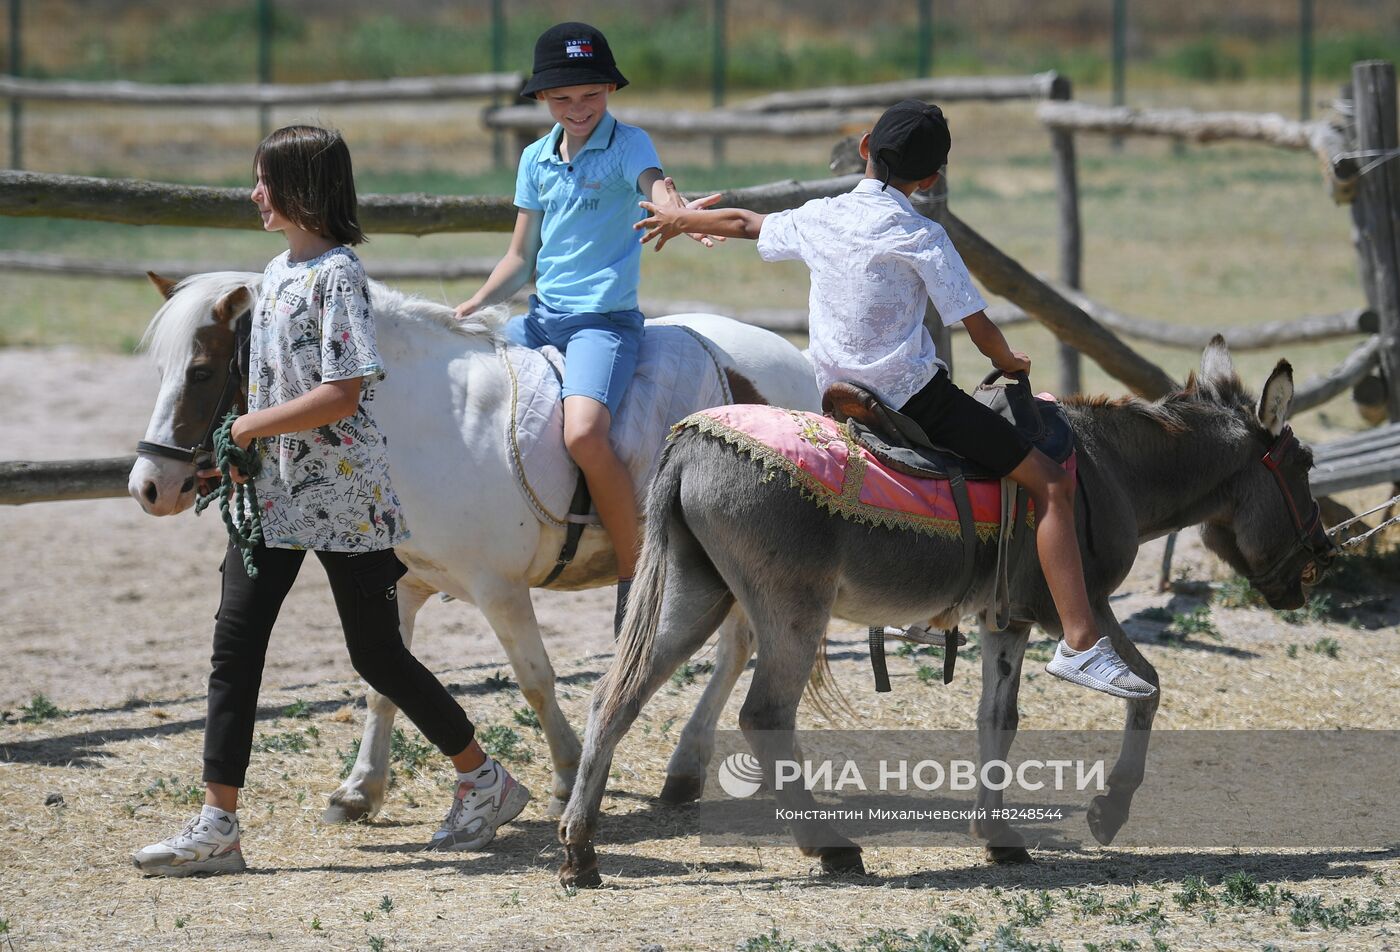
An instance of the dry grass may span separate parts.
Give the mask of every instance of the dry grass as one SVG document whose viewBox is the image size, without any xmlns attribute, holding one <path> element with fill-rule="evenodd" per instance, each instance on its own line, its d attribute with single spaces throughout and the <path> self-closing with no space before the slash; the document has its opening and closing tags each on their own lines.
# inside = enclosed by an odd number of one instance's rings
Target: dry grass
<svg viewBox="0 0 1400 952">
<path fill-rule="evenodd" d="M 242 811 L 251 875 L 209 880 L 141 880 L 126 863 L 130 849 L 169 834 L 194 808 L 204 701 L 193 694 L 153 706 L 91 710 L 59 721 L 0 725 L 0 914 L 17 949 L 146 946 L 163 942 L 217 950 L 258 942 L 281 948 L 432 948 L 438 947 L 711 949 L 831 940 L 848 949 L 881 930 L 969 930 L 971 947 L 996 942 L 999 925 L 1025 941 L 1142 949 L 1294 948 L 1377 949 L 1398 941 L 1400 910 L 1392 907 L 1400 864 L 1393 850 L 1124 850 L 1041 851 L 1033 868 L 989 868 L 975 848 L 870 849 L 865 879 L 830 882 L 790 848 L 744 849 L 703 846 L 687 825 L 687 811 L 654 803 L 670 751 L 704 682 L 663 688 L 618 751 L 598 843 L 606 888 L 572 895 L 557 886 L 554 826 L 534 804 L 484 854 L 446 857 L 420 851 L 450 797 L 446 764 L 434 759 L 418 774 L 401 769 L 383 815 L 368 826 L 326 827 L 317 816 L 359 731 L 358 684 L 337 681 L 265 690 L 256 752 Z M 1289 626 L 1262 610 L 1213 610 L 1225 651 L 1157 643 L 1155 623 L 1130 625 L 1166 685 L 1158 728 L 1385 728 L 1395 723 L 1400 647 L 1395 639 L 1334 623 Z M 866 728 L 964 728 L 972 724 L 978 684 L 969 665 L 949 688 L 922 684 L 911 660 L 892 659 L 895 694 L 875 697 L 855 632 L 836 624 L 834 674 Z M 1259 904 L 1180 903 L 1198 876 L 1220 897 L 1224 879 L 1240 875 L 1337 909 L 1345 901 L 1386 903 L 1382 921 L 1325 930 Z M 540 735 L 514 718 L 522 702 L 516 690 L 484 691 L 483 682 L 500 665 L 487 663 L 441 673 L 465 686 L 464 702 L 478 724 L 511 726 L 529 755 L 511 767 L 536 792 L 547 788 L 548 755 Z M 1032 675 L 1022 692 L 1022 726 L 1085 728 L 1119 724 L 1121 705 Z M 574 724 L 582 724 L 589 687 L 609 659 L 598 655 L 558 658 L 564 708 Z M 1146 590 L 1157 553 L 1145 555 L 1117 607 L 1122 618 L 1169 600 Z M 1324 636 L 1337 640 L 1338 658 L 1288 654 L 1287 644 Z M 1213 571 L 1189 545 L 1186 563 L 1197 576 Z M 733 726 L 747 674 L 720 725 Z M 803 726 L 829 726 L 809 712 Z M 53 792 L 64 805 L 44 805 Z"/>
</svg>

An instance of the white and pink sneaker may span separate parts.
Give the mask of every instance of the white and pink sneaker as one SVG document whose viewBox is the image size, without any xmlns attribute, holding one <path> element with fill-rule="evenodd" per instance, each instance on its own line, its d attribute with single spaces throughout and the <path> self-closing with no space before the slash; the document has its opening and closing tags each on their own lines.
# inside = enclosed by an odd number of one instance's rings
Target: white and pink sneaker
<svg viewBox="0 0 1400 952">
<path fill-rule="evenodd" d="M 430 850 L 461 851 L 478 850 L 492 841 L 498 828 L 517 817 L 531 798 L 529 790 L 518 782 L 496 760 L 488 758 L 484 765 L 468 775 L 460 775 L 453 803 L 440 827 L 426 848 Z"/>
</svg>

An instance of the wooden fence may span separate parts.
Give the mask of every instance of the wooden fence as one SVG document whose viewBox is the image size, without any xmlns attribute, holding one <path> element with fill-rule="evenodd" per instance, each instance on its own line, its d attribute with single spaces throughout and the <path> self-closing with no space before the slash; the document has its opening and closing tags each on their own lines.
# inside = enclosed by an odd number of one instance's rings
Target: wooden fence
<svg viewBox="0 0 1400 952">
<path fill-rule="evenodd" d="M 63 80 L 39 80 L 0 76 L 0 97 L 13 100 L 145 106 L 199 106 L 224 107 L 378 103 L 446 100 L 487 97 L 518 92 L 523 79 L 519 73 L 493 73 L 461 76 L 417 77 L 367 81 L 344 81 L 310 84 L 281 85 L 245 84 L 144 84 L 128 82 L 87 82 Z"/>
<path fill-rule="evenodd" d="M 1123 343 L 1114 331 L 1179 346 L 1199 346 L 1193 331 L 1121 315 L 1078 292 L 1081 248 L 1073 135 L 1084 132 L 1165 135 L 1205 142 L 1230 140 L 1262 142 L 1317 152 L 1338 200 L 1353 198 L 1369 308 L 1240 330 L 1239 337 L 1265 345 L 1357 333 L 1371 334 L 1340 366 L 1298 387 L 1297 406 L 1314 406 L 1354 385 L 1379 362 L 1392 382 L 1400 378 L 1400 281 L 1396 279 L 1395 211 L 1400 193 L 1400 163 L 1391 162 L 1385 174 L 1369 175 L 1382 166 L 1354 162 L 1395 152 L 1394 70 L 1389 64 L 1357 64 L 1358 149 L 1343 131 L 1322 123 L 1292 123 L 1279 117 L 1244 117 L 1238 114 L 1194 114 L 1184 111 L 1092 110 L 1074 103 L 1043 102 L 1038 113 L 1052 133 L 1061 208 L 1060 281 L 1054 285 L 1033 275 L 945 208 L 938 196 L 915 195 L 917 208 L 942 222 L 970 269 L 988 290 L 1011 303 L 996 310 L 999 321 L 1035 318 L 1059 337 L 1063 353 L 1085 354 L 1133 391 L 1151 399 L 1178 386 L 1169 375 Z M 62 217 L 143 224 L 251 228 L 260 226 L 243 190 L 0 171 L 0 215 Z M 361 200 L 361 219 L 369 231 L 401 234 L 510 230 L 516 213 L 509 197 L 366 195 Z M 831 90 L 764 97 L 723 112 L 728 116 L 764 117 L 777 108 L 788 112 L 778 118 L 788 122 L 803 113 L 818 124 L 833 122 L 831 104 L 854 108 L 894 95 L 926 95 L 938 80 L 922 84 L 889 84 L 852 91 L 843 101 Z M 767 213 L 848 191 L 859 174 L 805 182 L 790 181 L 725 192 L 721 203 Z M 968 83 L 961 93 L 965 98 L 1068 98 L 1069 84 L 1051 73 L 1014 82 L 1003 77 L 996 97 L 991 86 Z M 9 256 L 10 267 L 61 268 L 64 262 Z M 480 273 L 482 261 L 443 264 L 434 276 L 456 266 L 463 275 Z M 1364 446 L 1360 456 L 1400 452 L 1386 442 Z M 794 320 L 791 312 L 769 312 L 771 323 Z M 0 487 L 0 502 L 17 500 Z M 759 129 L 736 118 L 736 129 Z M 536 122 L 540 111 L 525 106 Z"/>
</svg>

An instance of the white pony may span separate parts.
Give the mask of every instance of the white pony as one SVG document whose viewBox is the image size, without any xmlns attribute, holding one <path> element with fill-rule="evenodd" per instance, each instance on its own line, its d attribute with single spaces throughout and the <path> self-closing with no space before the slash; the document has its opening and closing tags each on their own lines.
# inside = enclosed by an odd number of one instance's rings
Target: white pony
<svg viewBox="0 0 1400 952">
<path fill-rule="evenodd" d="M 429 597 L 442 592 L 477 606 L 501 640 L 525 699 L 537 714 L 549 744 L 553 767 L 551 812 L 566 804 L 579 762 L 580 742 L 556 703 L 553 669 L 543 646 L 528 590 L 546 579 L 560 551 L 565 530 L 541 523 L 523 496 L 510 469 L 504 436 L 511 411 L 512 385 L 501 356 L 500 312 L 484 315 L 477 324 L 457 324 L 450 308 L 370 283 L 380 351 L 391 372 L 376 394 L 375 414 L 388 439 L 393 484 L 412 527 L 411 539 L 397 550 L 410 572 L 399 584 L 400 623 L 405 644 L 411 643 L 415 615 Z M 171 448 L 194 448 L 238 381 L 230 366 L 237 355 L 234 328 L 256 299 L 260 274 L 222 272 L 194 276 L 179 284 L 151 275 L 168 300 L 151 321 L 145 340 L 161 371 L 161 387 L 141 452 L 129 478 L 129 493 L 152 515 L 171 515 L 187 509 L 195 500 L 193 452 Z M 798 350 L 775 334 L 714 315 L 688 314 L 664 319 L 690 328 L 712 344 L 736 400 L 815 410 L 820 402 L 810 365 Z M 701 778 L 710 754 L 719 710 L 748 659 L 752 638 L 742 613 L 735 611 L 722 629 L 715 673 L 672 758 L 670 776 Z M 352 773 L 331 797 L 326 820 L 347 821 L 374 816 L 386 793 L 390 735 L 396 707 L 371 690 L 363 741 Z M 584 532 L 575 560 L 550 587 L 572 590 L 614 584 L 616 571 L 605 532 L 591 528 Z"/>
</svg>

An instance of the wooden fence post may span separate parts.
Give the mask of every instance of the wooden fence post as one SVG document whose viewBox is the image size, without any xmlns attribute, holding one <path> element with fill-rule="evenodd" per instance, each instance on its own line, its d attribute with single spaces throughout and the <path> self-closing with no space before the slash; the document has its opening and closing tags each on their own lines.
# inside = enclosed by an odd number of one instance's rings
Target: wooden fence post
<svg viewBox="0 0 1400 952">
<path fill-rule="evenodd" d="M 1389 420 L 1400 421 L 1400 159 L 1395 154 L 1398 147 L 1396 77 L 1394 64 L 1384 60 L 1355 62 L 1352 72 L 1357 151 L 1361 152 L 1357 163 L 1362 171 L 1352 206 L 1360 268 L 1370 307 L 1379 315 L 1380 361 L 1387 388 L 1386 403 Z"/>
<path fill-rule="evenodd" d="M 1052 126 L 1051 137 L 1055 168 L 1058 205 L 1058 221 L 1060 280 L 1063 285 L 1075 290 L 1082 289 L 1082 235 L 1080 218 L 1074 133 L 1067 129 Z M 1064 342 L 1059 343 L 1060 391 L 1062 396 L 1069 396 L 1082 390 L 1081 361 L 1078 351 Z M 1057 76 L 1051 90 L 1050 99 L 1068 101 L 1073 97 L 1069 78 Z"/>
</svg>

